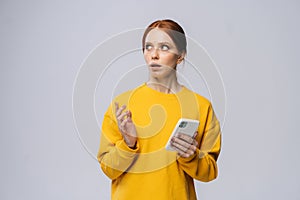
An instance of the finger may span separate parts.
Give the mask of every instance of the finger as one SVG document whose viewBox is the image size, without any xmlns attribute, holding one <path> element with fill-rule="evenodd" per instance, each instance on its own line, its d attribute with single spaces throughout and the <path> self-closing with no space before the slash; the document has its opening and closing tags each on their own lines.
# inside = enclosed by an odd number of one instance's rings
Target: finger
<svg viewBox="0 0 300 200">
<path fill-rule="evenodd" d="M 186 141 L 181 141 L 178 139 L 174 138 L 172 141 L 172 146 L 176 147 L 176 148 L 185 153 L 193 154 L 196 149 L 196 147 L 192 145 L 185 142 Z"/>
<path fill-rule="evenodd" d="M 196 140 L 194 140 L 190 143 L 186 142 L 186 141 L 179 138 L 174 137 L 172 140 L 172 142 L 173 142 L 178 144 L 183 147 L 181 149 L 184 151 L 190 150 L 194 152 L 195 150 L 196 152 L 197 146 L 196 144 L 198 144 Z M 177 147 L 181 148 L 179 146 Z"/>
<path fill-rule="evenodd" d="M 182 157 L 190 157 L 190 156 L 195 154 L 196 150 L 197 149 L 193 146 L 190 147 L 190 148 L 185 151 L 182 151 L 182 149 L 176 147 L 178 150 L 179 155 Z"/>
<path fill-rule="evenodd" d="M 117 102 L 115 102 L 115 114 L 117 117 L 117 112 L 119 109 L 119 103 Z"/>
<path fill-rule="evenodd" d="M 195 153 L 192 151 L 184 151 L 180 148 L 176 147 L 178 146 L 173 146 L 172 144 L 172 148 L 176 151 L 177 151 L 177 152 L 180 157 L 185 157 L 185 158 L 189 157 Z"/>
<path fill-rule="evenodd" d="M 188 149 L 191 144 L 187 142 L 181 138 L 177 136 L 173 137 L 171 141 L 174 143 L 176 143 L 183 147 L 183 148 Z"/>
<path fill-rule="evenodd" d="M 116 109 L 116 117 L 117 117 L 123 112 L 126 107 L 126 105 L 122 105 L 117 111 Z"/>
<path fill-rule="evenodd" d="M 122 122 L 120 125 L 122 129 L 123 133 L 133 137 L 136 136 L 131 133 L 126 132 L 129 130 L 126 130 L 126 125 L 130 119 L 129 118 L 125 118 L 127 119 L 123 119 L 125 120 L 123 121 Z"/>
<path fill-rule="evenodd" d="M 194 139 L 193 144 L 195 147 L 198 147 L 198 143 L 196 139 L 195 141 Z"/>
<path fill-rule="evenodd" d="M 115 106 L 115 110 L 116 112 L 119 108 L 119 106 L 118 102 L 114 102 Z"/>
<path fill-rule="evenodd" d="M 125 119 L 121 121 L 119 121 L 119 128 L 122 133 L 126 133 L 126 126 L 127 120 Z"/>
<path fill-rule="evenodd" d="M 124 117 L 128 115 L 128 111 L 127 111 L 125 112 L 124 112 L 117 117 L 118 122 L 122 122 L 124 119 Z"/>
<path fill-rule="evenodd" d="M 185 154 L 185 151 L 184 151 L 180 148 L 177 147 L 177 145 L 172 144 L 172 147 L 178 154 L 179 155 L 181 156 Z"/>
<path fill-rule="evenodd" d="M 132 115 L 131 111 L 128 110 L 127 113 L 127 118 L 128 120 L 126 121 L 131 122 L 132 122 Z"/>
<path fill-rule="evenodd" d="M 180 139 L 183 140 L 189 144 L 193 144 L 192 143 L 194 139 L 190 136 L 186 134 L 182 133 L 180 133 L 175 136 L 176 137 Z"/>
<path fill-rule="evenodd" d="M 120 125 L 121 127 L 125 127 L 126 123 L 128 122 L 128 118 L 127 118 L 123 120 Z"/>
</svg>

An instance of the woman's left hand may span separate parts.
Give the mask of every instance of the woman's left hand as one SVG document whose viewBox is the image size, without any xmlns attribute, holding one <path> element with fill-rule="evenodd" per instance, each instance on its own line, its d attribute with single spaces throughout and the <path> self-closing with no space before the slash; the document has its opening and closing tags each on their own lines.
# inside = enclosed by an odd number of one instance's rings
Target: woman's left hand
<svg viewBox="0 0 300 200">
<path fill-rule="evenodd" d="M 193 137 L 190 136 L 182 133 L 179 133 L 174 136 L 171 141 L 172 148 L 176 150 L 179 156 L 186 158 L 191 156 L 195 154 L 198 144 L 198 143 L 195 139 L 196 136 L 198 132 L 195 132 Z"/>
</svg>

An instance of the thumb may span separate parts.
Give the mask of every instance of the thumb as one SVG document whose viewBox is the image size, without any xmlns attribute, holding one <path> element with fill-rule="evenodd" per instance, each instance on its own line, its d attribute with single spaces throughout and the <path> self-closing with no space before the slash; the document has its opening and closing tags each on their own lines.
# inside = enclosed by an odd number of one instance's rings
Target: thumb
<svg viewBox="0 0 300 200">
<path fill-rule="evenodd" d="M 128 117 L 131 118 L 132 118 L 132 114 L 131 111 L 128 111 Z"/>
<path fill-rule="evenodd" d="M 198 133 L 198 131 L 196 131 L 193 136 L 194 140 L 195 139 Z"/>
</svg>

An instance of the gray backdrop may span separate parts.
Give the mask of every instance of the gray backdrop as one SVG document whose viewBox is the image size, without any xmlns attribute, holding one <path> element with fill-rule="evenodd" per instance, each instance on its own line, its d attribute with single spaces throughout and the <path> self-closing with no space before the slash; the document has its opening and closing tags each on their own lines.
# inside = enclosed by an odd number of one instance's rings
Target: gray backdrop
<svg viewBox="0 0 300 200">
<path fill-rule="evenodd" d="M 78 134 L 73 118 L 72 103 L 72 93 L 75 80 L 81 65 L 95 47 L 112 36 L 126 30 L 144 27 L 156 19 L 169 18 L 176 20 L 183 26 L 187 34 L 203 46 L 217 65 L 224 82 L 227 98 L 226 108 L 227 112 L 223 129 L 223 148 L 218 162 L 220 174 L 217 180 L 209 183 L 196 183 L 198 199 L 268 199 L 279 200 L 286 198 L 293 200 L 300 199 L 300 193 L 298 181 L 300 164 L 297 147 L 300 137 L 297 129 L 299 105 L 298 83 L 300 42 L 299 13 L 300 5 L 299 1 L 252 1 L 177 1 L 121 1 L 117 3 L 105 1 L 22 1 L 6 0 L 0 2 L 0 32 L 1 116 L 0 175 L 1 179 L 0 199 L 110 199 L 110 181 L 103 174 L 94 156 L 99 140 L 99 134 Z M 95 109 L 99 124 L 110 99 L 106 94 L 109 90 L 99 83 L 103 91 L 97 90 L 95 94 Z M 204 87 L 199 86 L 198 92 L 210 98 Z M 127 58 L 140 59 L 141 54 L 136 53 Z M 217 114 L 222 115 L 220 109 L 216 109 Z M 119 69 L 115 66 L 113 72 Z M 119 61 L 115 65 L 123 63 Z"/>
</svg>

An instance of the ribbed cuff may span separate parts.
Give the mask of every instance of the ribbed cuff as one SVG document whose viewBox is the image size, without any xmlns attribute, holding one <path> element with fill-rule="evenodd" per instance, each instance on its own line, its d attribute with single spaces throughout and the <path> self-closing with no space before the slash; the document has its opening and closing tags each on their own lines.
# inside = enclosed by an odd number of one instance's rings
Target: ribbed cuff
<svg viewBox="0 0 300 200">
<path fill-rule="evenodd" d="M 130 148 L 126 143 L 124 140 L 119 141 L 116 145 L 118 149 L 119 147 L 119 149 L 123 151 L 121 152 L 127 153 L 125 152 L 132 153 L 137 153 L 139 150 L 139 145 L 137 140 L 135 147 L 136 148 Z"/>
</svg>

